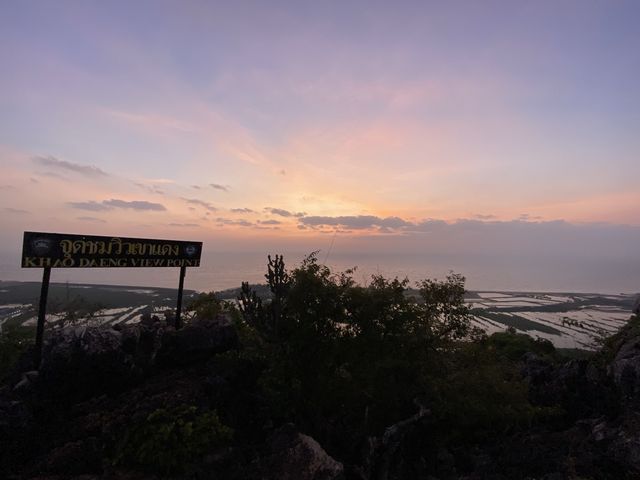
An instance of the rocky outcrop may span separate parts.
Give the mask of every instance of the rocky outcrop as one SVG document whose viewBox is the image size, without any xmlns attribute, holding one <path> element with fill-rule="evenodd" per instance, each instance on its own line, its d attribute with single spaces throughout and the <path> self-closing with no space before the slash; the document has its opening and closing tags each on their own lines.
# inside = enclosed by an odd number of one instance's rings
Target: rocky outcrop
<svg viewBox="0 0 640 480">
<path fill-rule="evenodd" d="M 521 371 L 524 378 L 529 382 L 529 398 L 534 405 L 548 407 L 555 405 L 562 405 L 570 419 L 575 420 L 591 416 L 608 409 L 613 412 L 618 401 L 615 389 L 605 370 L 586 360 L 573 360 L 557 365 L 532 353 L 527 353 L 522 360 L 523 365 Z"/>
<path fill-rule="evenodd" d="M 228 317 L 221 315 L 213 319 L 197 320 L 178 331 L 155 317 L 151 317 L 136 325 L 120 325 L 110 328 L 88 326 L 65 328 L 53 332 L 46 341 L 43 350 L 41 367 L 38 372 L 27 372 L 20 375 L 12 386 L 13 392 L 22 397 L 31 397 L 49 402 L 73 403 L 99 395 L 121 392 L 137 383 L 157 368 L 169 368 L 188 365 L 237 346 L 237 334 Z"/>
<path fill-rule="evenodd" d="M 615 353 L 614 359 L 609 366 L 609 372 L 620 389 L 623 396 L 628 400 L 640 405 L 640 365 L 640 336 L 632 336 L 623 340 Z"/>
<path fill-rule="evenodd" d="M 206 401 L 205 379 L 211 374 L 205 366 L 216 354 L 236 347 L 238 338 L 230 319 L 225 314 L 212 319 L 198 319 L 178 331 L 158 318 L 150 317 L 135 325 L 118 325 L 112 328 L 98 327 L 65 328 L 52 332 L 45 341 L 40 371 L 16 372 L 0 391 L 0 444 L 10 446 L 0 451 L 0 473 L 6 464 L 23 464 L 28 479 L 35 472 L 70 475 L 101 473 L 106 466 L 103 461 L 106 447 L 114 442 L 133 420 L 140 422 L 155 411 L 180 405 L 199 405 Z M 27 360 L 18 365 L 31 365 Z"/>
<path fill-rule="evenodd" d="M 266 480 L 338 480 L 344 478 L 344 469 L 342 464 L 330 457 L 314 439 L 295 430 L 292 425 L 284 425 L 268 439 L 268 455 L 260 461 L 259 469 L 259 478 Z"/>
<path fill-rule="evenodd" d="M 37 396 L 56 402 L 74 402 L 96 395 L 121 391 L 139 378 L 131 356 L 122 349 L 122 332 L 116 330 L 97 327 L 78 327 L 76 328 L 67 328 L 54 332 L 45 343 L 37 386 Z"/>
<path fill-rule="evenodd" d="M 377 437 L 359 438 L 362 443 L 349 457 L 329 440 L 325 445 L 334 458 L 314 439 L 290 425 L 274 429 L 278 417 L 268 410 L 266 396 L 259 387 L 262 360 L 249 360 L 243 354 L 215 355 L 238 347 L 237 333 L 228 316 L 199 320 L 178 331 L 166 322 L 150 317 L 138 325 L 122 325 L 115 328 L 71 328 L 54 332 L 47 341 L 40 372 L 24 370 L 0 390 L 0 444 L 9 446 L 0 451 L 0 469 L 17 468 L 21 475 L 14 478 L 149 478 L 127 463 L 123 474 L 114 470 L 113 451 L 134 425 L 143 425 L 152 413 L 185 405 L 202 412 L 217 411 L 222 422 L 236 430 L 233 444 L 208 451 L 194 460 L 190 478 L 226 478 L 256 480 L 397 480 L 418 478 L 461 479 L 539 478 L 549 480 L 569 478 L 640 479 L 640 327 L 637 320 L 614 337 L 603 352 L 588 360 L 554 361 L 542 355 L 526 354 L 517 365 L 527 385 L 530 403 L 540 411 L 551 411 L 556 417 L 471 444 L 438 444 L 438 416 L 416 400 L 417 413 L 380 431 Z"/>
<path fill-rule="evenodd" d="M 205 360 L 212 355 L 237 347 L 238 343 L 237 333 L 229 316 L 220 315 L 211 319 L 201 319 L 178 331 L 172 329 L 165 332 L 162 338 L 162 345 L 158 352 L 158 364 L 165 366 L 183 366 Z"/>
</svg>

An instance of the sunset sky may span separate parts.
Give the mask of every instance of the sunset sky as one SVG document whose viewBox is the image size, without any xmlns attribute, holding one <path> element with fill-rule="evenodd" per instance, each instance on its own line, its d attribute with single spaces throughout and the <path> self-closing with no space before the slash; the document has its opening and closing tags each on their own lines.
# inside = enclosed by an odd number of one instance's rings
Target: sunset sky
<svg viewBox="0 0 640 480">
<path fill-rule="evenodd" d="M 447 251 L 482 249 L 527 254 L 547 248 L 594 254 L 610 247 L 640 263 L 640 12 L 640 1 L 375 2 L 11 1 L 0 4 L 0 251 L 19 251 L 22 231 L 32 230 L 204 240 L 211 249 L 249 249 L 261 244 L 303 249 L 327 246 L 327 237 L 335 234 L 343 248 L 389 251 L 427 247 Z"/>
</svg>

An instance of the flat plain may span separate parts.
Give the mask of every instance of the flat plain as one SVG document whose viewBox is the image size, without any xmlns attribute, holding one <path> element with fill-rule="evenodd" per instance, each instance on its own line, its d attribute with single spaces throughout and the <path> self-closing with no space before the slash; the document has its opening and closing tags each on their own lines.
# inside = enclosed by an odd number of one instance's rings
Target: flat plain
<svg viewBox="0 0 640 480">
<path fill-rule="evenodd" d="M 635 295 L 625 294 L 614 295 L 592 293 L 544 292 L 469 291 L 464 298 L 471 309 L 474 325 L 483 329 L 489 334 L 511 328 L 534 337 L 550 340 L 556 347 L 587 350 L 595 348 L 598 339 L 619 329 L 630 317 Z M 48 328 L 57 328 L 67 325 L 108 325 L 138 322 L 145 313 L 161 315 L 176 308 L 176 289 L 149 287 L 54 283 L 50 286 L 47 318 Z M 5 329 L 18 326 L 35 326 L 40 288 L 39 282 L 0 282 L 0 333 Z M 220 299 L 232 302 L 236 300 L 238 289 L 229 289 L 217 293 Z M 184 305 L 188 307 L 190 301 L 199 294 L 193 290 L 184 290 Z M 264 286 L 257 286 L 258 294 L 267 297 L 268 289 Z"/>
</svg>

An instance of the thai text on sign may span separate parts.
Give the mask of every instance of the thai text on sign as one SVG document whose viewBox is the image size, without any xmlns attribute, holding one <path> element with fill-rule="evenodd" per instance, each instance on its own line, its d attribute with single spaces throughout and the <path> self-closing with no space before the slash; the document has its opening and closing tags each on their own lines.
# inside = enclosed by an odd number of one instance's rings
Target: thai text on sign
<svg viewBox="0 0 640 480">
<path fill-rule="evenodd" d="M 22 259 L 22 268 L 104 268 L 143 267 L 199 267 L 202 249 L 202 242 L 98 236 L 35 232 L 24 232 Z"/>
</svg>

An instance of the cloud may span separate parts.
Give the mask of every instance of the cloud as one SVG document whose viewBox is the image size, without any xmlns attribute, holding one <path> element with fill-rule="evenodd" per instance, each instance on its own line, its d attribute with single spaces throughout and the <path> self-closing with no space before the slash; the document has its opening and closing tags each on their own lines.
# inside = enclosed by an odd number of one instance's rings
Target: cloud
<svg viewBox="0 0 640 480">
<path fill-rule="evenodd" d="M 449 224 L 442 220 L 427 219 L 417 223 L 415 223 L 407 227 L 406 230 L 414 232 L 432 232 L 440 230 L 449 226 Z"/>
<path fill-rule="evenodd" d="M 200 206 L 211 212 L 214 212 L 218 210 L 218 209 L 209 203 L 198 199 L 194 199 L 186 198 L 181 197 L 181 199 L 187 203 Z"/>
<path fill-rule="evenodd" d="M 277 220 L 269 219 L 271 220 L 267 220 L 259 221 L 257 222 L 263 225 L 279 225 L 283 223 Z"/>
<path fill-rule="evenodd" d="M 219 184 L 211 183 L 210 186 L 211 187 L 214 189 L 215 189 L 227 192 L 231 189 L 229 188 L 231 187 Z"/>
<path fill-rule="evenodd" d="M 357 216 L 338 216 L 334 217 L 326 216 L 309 216 L 300 218 L 300 222 L 305 225 L 312 227 L 333 226 L 354 229 L 367 229 L 371 228 L 398 229 L 415 225 L 398 217 L 390 217 L 382 218 L 377 216 L 367 215 L 359 215 Z"/>
<path fill-rule="evenodd" d="M 199 190 L 201 189 L 201 187 L 197 185 L 191 185 L 191 188 Z"/>
<path fill-rule="evenodd" d="M 99 218 L 88 216 L 80 216 L 82 217 L 77 217 L 76 216 L 77 220 L 95 223 L 108 223 L 104 220 Z"/>
<path fill-rule="evenodd" d="M 260 230 L 280 230 L 280 227 L 276 226 L 270 226 L 272 227 L 267 226 L 257 225 L 253 228 Z"/>
<path fill-rule="evenodd" d="M 14 190 L 15 188 L 14 186 L 10 185 L 0 185 L 0 190 Z"/>
<path fill-rule="evenodd" d="M 70 171 L 89 177 L 95 177 L 108 176 L 108 174 L 96 166 L 90 165 L 85 165 L 69 162 L 64 160 L 60 160 L 52 156 L 42 157 L 44 156 L 38 156 L 33 158 L 33 161 L 37 164 L 52 168 Z"/>
<path fill-rule="evenodd" d="M 155 185 L 146 185 L 142 183 L 134 183 L 134 185 L 147 191 L 154 194 L 164 195 L 165 192 Z"/>
<path fill-rule="evenodd" d="M 255 213 L 255 211 L 251 209 L 247 208 L 233 208 L 229 211 L 236 213 Z"/>
<path fill-rule="evenodd" d="M 5 210 L 3 211 L 14 214 L 22 214 L 20 215 L 26 214 L 30 214 L 30 212 L 26 210 L 8 207 L 3 209 Z"/>
<path fill-rule="evenodd" d="M 145 201 L 127 201 L 119 199 L 111 199 L 101 202 L 105 205 L 109 207 L 137 210 L 150 211 L 167 211 L 166 207 L 162 204 Z"/>
<path fill-rule="evenodd" d="M 53 178 L 64 180 L 68 180 L 68 177 L 66 177 L 58 173 L 54 172 L 46 171 L 42 171 L 44 172 L 36 172 L 36 175 Z"/>
<path fill-rule="evenodd" d="M 498 218 L 495 215 L 491 214 L 477 214 L 473 216 L 473 217 L 480 220 L 490 220 Z"/>
<path fill-rule="evenodd" d="M 98 202 L 94 201 L 87 201 L 85 202 L 69 202 L 66 204 L 73 208 L 82 210 L 93 211 L 103 211 L 110 210 L 110 207 Z"/>
<path fill-rule="evenodd" d="M 191 223 L 169 223 L 168 226 L 177 227 L 200 227 L 200 225 L 199 224 Z"/>
<path fill-rule="evenodd" d="M 517 219 L 509 221 L 488 220 L 492 215 L 482 215 L 486 220 L 480 220 L 476 218 L 463 218 L 451 223 L 436 219 L 426 219 L 415 222 L 409 221 L 396 216 L 386 217 L 381 217 L 370 215 L 352 216 L 308 216 L 300 218 L 298 228 L 303 229 L 308 228 L 317 229 L 324 227 L 336 227 L 341 229 L 368 230 L 381 233 L 399 233 L 404 234 L 413 233 L 417 234 L 439 232 L 445 230 L 456 232 L 486 231 L 489 227 L 496 231 L 500 230 L 513 231 L 534 226 L 540 227 L 561 227 L 569 224 L 563 220 L 549 221 L 539 221 L 540 217 L 521 216 Z"/>
<path fill-rule="evenodd" d="M 295 213 L 290 211 L 278 208 L 267 207 L 266 206 L 264 210 L 272 214 L 277 215 L 284 217 L 296 217 L 298 218 L 306 216 L 306 212 L 299 212 Z"/>
<path fill-rule="evenodd" d="M 246 227 L 254 226 L 255 225 L 251 222 L 244 220 L 235 220 L 224 218 L 217 218 L 216 221 L 218 225 L 218 226 L 231 225 L 235 225 L 239 226 Z"/>
<path fill-rule="evenodd" d="M 119 199 L 111 199 L 100 202 L 93 201 L 79 202 L 70 202 L 66 203 L 73 208 L 90 211 L 104 211 L 116 208 L 137 210 L 144 211 L 167 211 L 166 207 L 162 204 L 145 201 L 127 201 Z"/>
<path fill-rule="evenodd" d="M 541 216 L 531 216 L 531 215 L 527 213 L 524 213 L 519 215 L 518 219 L 522 221 L 539 220 L 543 219 L 542 218 Z"/>
</svg>

